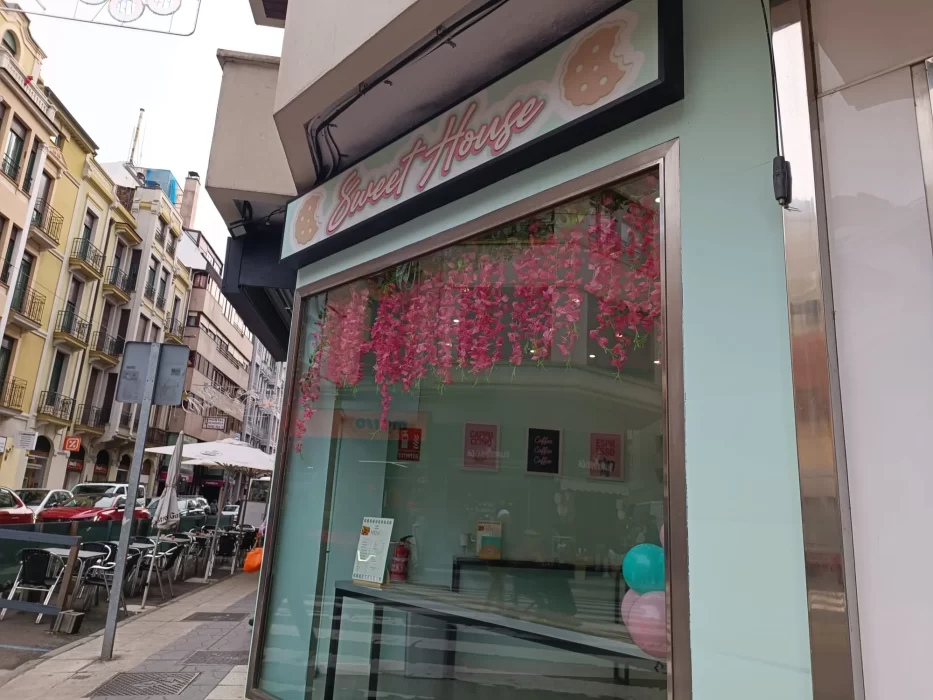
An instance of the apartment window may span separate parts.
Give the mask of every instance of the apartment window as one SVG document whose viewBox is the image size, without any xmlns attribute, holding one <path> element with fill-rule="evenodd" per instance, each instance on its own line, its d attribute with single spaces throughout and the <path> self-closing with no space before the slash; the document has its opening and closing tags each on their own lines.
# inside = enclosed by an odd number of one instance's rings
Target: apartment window
<svg viewBox="0 0 933 700">
<path fill-rule="evenodd" d="M 207 288 L 208 284 L 208 277 L 207 273 L 203 272 L 196 272 L 194 276 L 193 285 L 197 288 Z"/>
<path fill-rule="evenodd" d="M 13 253 L 20 230 L 17 226 L 12 226 L 2 268 L 2 273 L 0 273 L 0 281 L 8 285 L 9 281 L 12 264 L 12 259 Z"/>
<path fill-rule="evenodd" d="M 150 335 L 150 342 L 159 342 L 159 338 L 161 329 L 157 324 L 153 324 L 151 328 Z"/>
<path fill-rule="evenodd" d="M 2 40 L 3 45 L 14 57 L 18 55 L 18 41 L 15 34 L 9 30 L 4 33 Z"/>
<path fill-rule="evenodd" d="M 140 315 L 139 327 L 137 335 L 137 340 L 141 342 L 145 341 L 149 323 L 148 319 L 144 316 Z"/>
<path fill-rule="evenodd" d="M 4 386 L 8 377 L 15 347 L 16 340 L 8 336 L 4 335 L 0 347 L 0 389 Z M 0 397 L 1 402 L 3 397 Z"/>
<path fill-rule="evenodd" d="M 158 264 L 154 259 L 148 268 L 145 292 L 145 296 L 151 300 L 155 294 L 155 282 L 158 268 Z"/>
<path fill-rule="evenodd" d="M 27 128 L 20 120 L 14 117 L 11 126 L 7 142 L 3 160 L 3 172 L 9 177 L 15 181 L 18 177 L 27 134 Z"/>
<path fill-rule="evenodd" d="M 49 380 L 48 391 L 54 394 L 59 394 L 63 383 L 66 372 L 68 359 L 68 355 L 59 350 L 55 355 Z"/>
<path fill-rule="evenodd" d="M 88 210 L 85 215 L 82 236 L 85 240 L 93 240 L 98 221 L 98 218 L 92 211 Z"/>
<path fill-rule="evenodd" d="M 168 271 L 163 271 L 160 277 L 157 298 L 157 305 L 160 309 L 165 307 L 165 294 L 169 276 Z"/>
<path fill-rule="evenodd" d="M 198 327 L 199 323 L 199 314 L 188 314 L 186 324 L 189 327 Z"/>
<path fill-rule="evenodd" d="M 23 189 L 26 193 L 30 193 L 34 179 L 33 175 L 39 146 L 38 139 L 36 139 L 31 150 L 27 166 L 26 177 L 23 185 Z M 40 192 L 39 198 L 43 199 L 46 195 Z M 37 209 L 40 207 L 37 204 Z"/>
</svg>

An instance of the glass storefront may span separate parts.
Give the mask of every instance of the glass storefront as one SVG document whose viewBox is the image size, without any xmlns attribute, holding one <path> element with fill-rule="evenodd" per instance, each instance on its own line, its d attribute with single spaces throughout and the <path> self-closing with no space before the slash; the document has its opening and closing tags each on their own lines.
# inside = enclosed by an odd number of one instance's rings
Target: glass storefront
<svg viewBox="0 0 933 700">
<path fill-rule="evenodd" d="M 297 369 L 271 584 L 266 596 L 257 687 L 276 698 L 351 698 L 367 691 L 424 698 L 667 697 L 668 629 L 664 540 L 665 494 L 665 405 L 663 393 L 662 189 L 656 165 L 632 177 L 303 301 Z M 353 580 L 364 517 L 391 524 L 384 585 L 377 588 Z"/>
</svg>

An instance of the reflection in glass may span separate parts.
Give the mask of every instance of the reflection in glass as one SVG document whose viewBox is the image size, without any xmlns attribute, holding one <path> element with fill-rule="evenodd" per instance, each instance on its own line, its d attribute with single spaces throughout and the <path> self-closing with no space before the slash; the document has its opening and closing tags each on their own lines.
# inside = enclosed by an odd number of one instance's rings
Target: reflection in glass
<svg viewBox="0 0 933 700">
<path fill-rule="evenodd" d="M 259 674 L 259 688 L 278 698 L 351 698 L 370 691 L 424 698 L 511 698 L 616 697 L 665 698 L 667 645 L 664 564 L 659 532 L 663 519 L 662 313 L 660 241 L 660 193 L 656 171 L 634 178 L 305 301 L 284 488 Z M 394 519 L 384 588 L 372 589 L 351 581 L 363 517 Z"/>
</svg>

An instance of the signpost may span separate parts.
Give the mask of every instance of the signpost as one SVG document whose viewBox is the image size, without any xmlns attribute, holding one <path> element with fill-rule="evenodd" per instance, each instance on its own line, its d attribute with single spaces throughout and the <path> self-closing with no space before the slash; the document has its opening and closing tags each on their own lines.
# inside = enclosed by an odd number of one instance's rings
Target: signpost
<svg viewBox="0 0 933 700">
<path fill-rule="evenodd" d="M 138 403 L 140 414 L 121 528 L 102 647 L 101 660 L 112 659 L 115 634 L 125 576 L 125 567 L 136 504 L 142 462 L 152 405 L 180 405 L 189 350 L 187 346 L 139 342 L 129 342 L 125 345 L 115 400 L 124 403 Z"/>
</svg>

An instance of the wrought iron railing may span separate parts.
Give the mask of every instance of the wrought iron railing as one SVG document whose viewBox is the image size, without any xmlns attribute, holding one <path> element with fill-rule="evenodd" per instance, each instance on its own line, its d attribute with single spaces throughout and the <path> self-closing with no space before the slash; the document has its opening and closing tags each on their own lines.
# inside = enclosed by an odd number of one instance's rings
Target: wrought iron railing
<svg viewBox="0 0 933 700">
<path fill-rule="evenodd" d="M 90 267 L 100 273 L 104 272 L 103 271 L 104 256 L 102 251 L 95 246 L 89 239 L 83 238 L 75 239 L 72 249 L 71 258 L 85 262 Z"/>
<path fill-rule="evenodd" d="M 78 406 L 77 423 L 82 426 L 95 429 L 103 429 L 107 421 L 102 407 L 95 406 L 88 404 L 82 404 Z"/>
<path fill-rule="evenodd" d="M 70 421 L 74 413 L 75 403 L 75 399 L 55 392 L 44 391 L 40 393 L 40 398 L 37 412 L 40 414 L 49 415 L 63 420 Z"/>
<path fill-rule="evenodd" d="M 97 331 L 93 333 L 91 340 L 91 350 L 107 355 L 117 360 L 122 354 L 125 343 L 123 338 L 114 337 L 102 331 Z"/>
<path fill-rule="evenodd" d="M 171 317 L 166 320 L 165 327 L 165 333 L 170 334 L 179 338 L 183 338 L 185 325 L 179 320 L 174 317 Z"/>
<path fill-rule="evenodd" d="M 150 300 L 150 301 L 154 299 L 155 295 L 155 287 L 153 283 L 147 283 L 144 294 L 146 298 Z"/>
<path fill-rule="evenodd" d="M 57 320 L 54 330 L 57 332 L 66 334 L 78 340 L 83 343 L 87 343 L 90 327 L 90 322 L 76 314 L 73 310 L 68 309 L 64 309 L 58 312 Z"/>
<path fill-rule="evenodd" d="M 129 276 L 118 267 L 114 266 L 108 266 L 105 272 L 105 284 L 110 285 L 126 293 L 130 293 L 131 289 Z"/>
<path fill-rule="evenodd" d="M 13 410 L 22 410 L 24 401 L 24 397 L 27 385 L 24 380 L 14 377 L 10 377 L 4 382 L 0 396 L 0 405 Z"/>
<path fill-rule="evenodd" d="M 38 199 L 32 214 L 31 225 L 41 231 L 50 238 L 57 244 L 60 242 L 60 235 L 64 217 L 56 210 L 44 199 Z"/>
<path fill-rule="evenodd" d="M 15 181 L 18 179 L 21 167 L 20 163 L 12 158 L 8 155 L 4 155 L 2 161 L 0 164 L 0 170 L 11 179 Z"/>
<path fill-rule="evenodd" d="M 167 248 L 167 254 L 170 258 L 174 258 L 177 247 L 177 239 L 173 236 L 171 236 Z"/>
<path fill-rule="evenodd" d="M 24 284 L 20 284 L 14 289 L 11 305 L 12 309 L 34 322 L 40 324 L 42 323 L 42 316 L 46 300 L 45 296 Z"/>
<path fill-rule="evenodd" d="M 163 445 L 167 444 L 168 438 L 168 434 L 165 430 L 153 427 L 150 427 L 147 432 L 146 442 L 157 445 Z"/>
<path fill-rule="evenodd" d="M 124 407 L 121 412 L 119 422 L 119 427 L 125 429 L 129 430 L 132 419 L 132 407 Z"/>
</svg>

